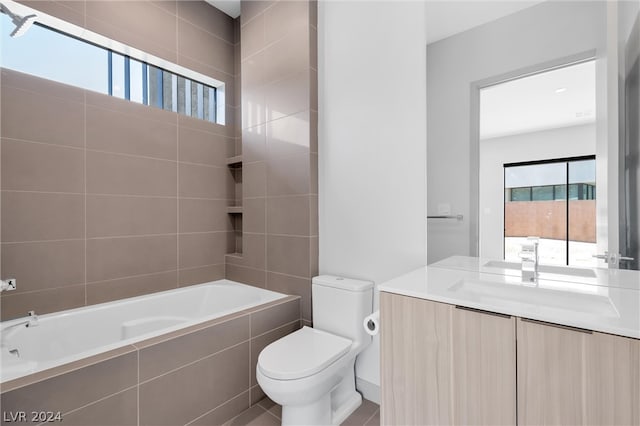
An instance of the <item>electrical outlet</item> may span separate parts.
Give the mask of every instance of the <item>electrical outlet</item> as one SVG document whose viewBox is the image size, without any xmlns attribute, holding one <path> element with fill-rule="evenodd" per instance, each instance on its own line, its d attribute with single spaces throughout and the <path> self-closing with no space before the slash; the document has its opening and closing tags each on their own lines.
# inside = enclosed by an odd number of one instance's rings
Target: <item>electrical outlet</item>
<svg viewBox="0 0 640 426">
<path fill-rule="evenodd" d="M 15 290 L 17 287 L 17 280 L 14 278 L 10 278 L 6 280 L 7 286 L 7 291 Z"/>
</svg>

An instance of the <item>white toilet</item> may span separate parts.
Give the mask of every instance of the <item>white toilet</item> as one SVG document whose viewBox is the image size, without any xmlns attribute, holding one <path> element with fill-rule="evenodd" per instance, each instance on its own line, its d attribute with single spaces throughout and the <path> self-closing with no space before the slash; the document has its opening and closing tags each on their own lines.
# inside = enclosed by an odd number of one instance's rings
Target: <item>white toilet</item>
<svg viewBox="0 0 640 426">
<path fill-rule="evenodd" d="M 362 397 L 355 389 L 355 373 L 354 368 L 356 356 L 371 343 L 371 338 L 363 328 L 363 319 L 372 312 L 373 283 L 326 275 L 312 278 L 313 328 L 305 327 L 270 344 L 259 355 L 256 371 L 258 382 L 267 396 L 282 406 L 282 425 L 339 425 L 362 403 Z"/>
</svg>

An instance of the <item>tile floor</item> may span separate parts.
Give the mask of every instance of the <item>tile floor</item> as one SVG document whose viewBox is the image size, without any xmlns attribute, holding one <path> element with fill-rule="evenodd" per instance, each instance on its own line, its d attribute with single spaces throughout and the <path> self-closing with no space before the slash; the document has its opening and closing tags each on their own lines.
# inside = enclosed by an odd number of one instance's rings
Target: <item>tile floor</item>
<svg viewBox="0 0 640 426">
<path fill-rule="evenodd" d="M 233 419 L 224 424 L 224 426 L 280 426 L 281 407 L 266 397 L 256 404 Z M 363 400 L 363 404 L 348 418 L 342 424 L 342 426 L 376 426 L 380 424 L 380 413 L 379 406 L 371 401 Z"/>
</svg>

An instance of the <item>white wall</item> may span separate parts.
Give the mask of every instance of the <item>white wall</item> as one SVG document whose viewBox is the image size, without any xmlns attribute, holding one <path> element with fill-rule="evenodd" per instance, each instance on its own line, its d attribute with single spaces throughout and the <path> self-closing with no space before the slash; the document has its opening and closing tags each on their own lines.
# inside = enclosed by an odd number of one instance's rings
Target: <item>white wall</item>
<svg viewBox="0 0 640 426">
<path fill-rule="evenodd" d="M 428 212 L 435 215 L 439 203 L 450 203 L 452 213 L 463 214 L 465 219 L 462 223 L 430 220 L 428 228 L 428 262 L 433 262 L 454 254 L 469 255 L 477 243 L 471 235 L 473 227 L 477 225 L 477 217 L 471 217 L 472 203 L 477 194 L 472 194 L 471 171 L 477 159 L 472 159 L 470 142 L 471 134 L 471 83 L 595 49 L 600 59 L 606 50 L 606 10 L 604 2 L 588 1 L 560 2 L 552 0 L 468 31 L 431 44 L 427 48 L 428 128 L 427 168 L 428 172 Z"/>
<path fill-rule="evenodd" d="M 321 274 L 336 274 L 373 281 L 377 284 L 425 264 L 426 260 L 425 226 L 426 180 L 426 48 L 424 3 L 391 1 L 365 2 L 321 1 L 319 5 L 318 33 L 319 95 L 319 265 Z M 359 388 L 367 399 L 379 400 L 379 339 L 375 338 L 370 348 L 360 356 L 356 368 Z M 374 310 L 379 306 L 376 293 Z"/>
<path fill-rule="evenodd" d="M 480 141 L 480 175 L 479 188 L 480 216 L 479 220 L 480 242 L 480 256 L 488 258 L 501 259 L 503 255 L 504 205 L 504 164 L 518 162 L 591 155 L 595 155 L 596 143 L 596 133 L 595 124 L 582 125 L 487 139 Z"/>
</svg>

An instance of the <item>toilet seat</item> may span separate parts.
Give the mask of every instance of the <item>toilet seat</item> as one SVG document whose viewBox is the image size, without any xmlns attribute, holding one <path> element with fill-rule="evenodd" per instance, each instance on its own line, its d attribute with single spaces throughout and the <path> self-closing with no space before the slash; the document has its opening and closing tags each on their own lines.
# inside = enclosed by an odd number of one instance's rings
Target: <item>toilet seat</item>
<svg viewBox="0 0 640 426">
<path fill-rule="evenodd" d="M 352 344 L 351 340 L 305 326 L 301 329 L 269 345 L 259 354 L 258 367 L 261 373 L 270 378 L 278 380 L 293 380 L 311 376 L 326 368 L 349 351 Z"/>
</svg>

